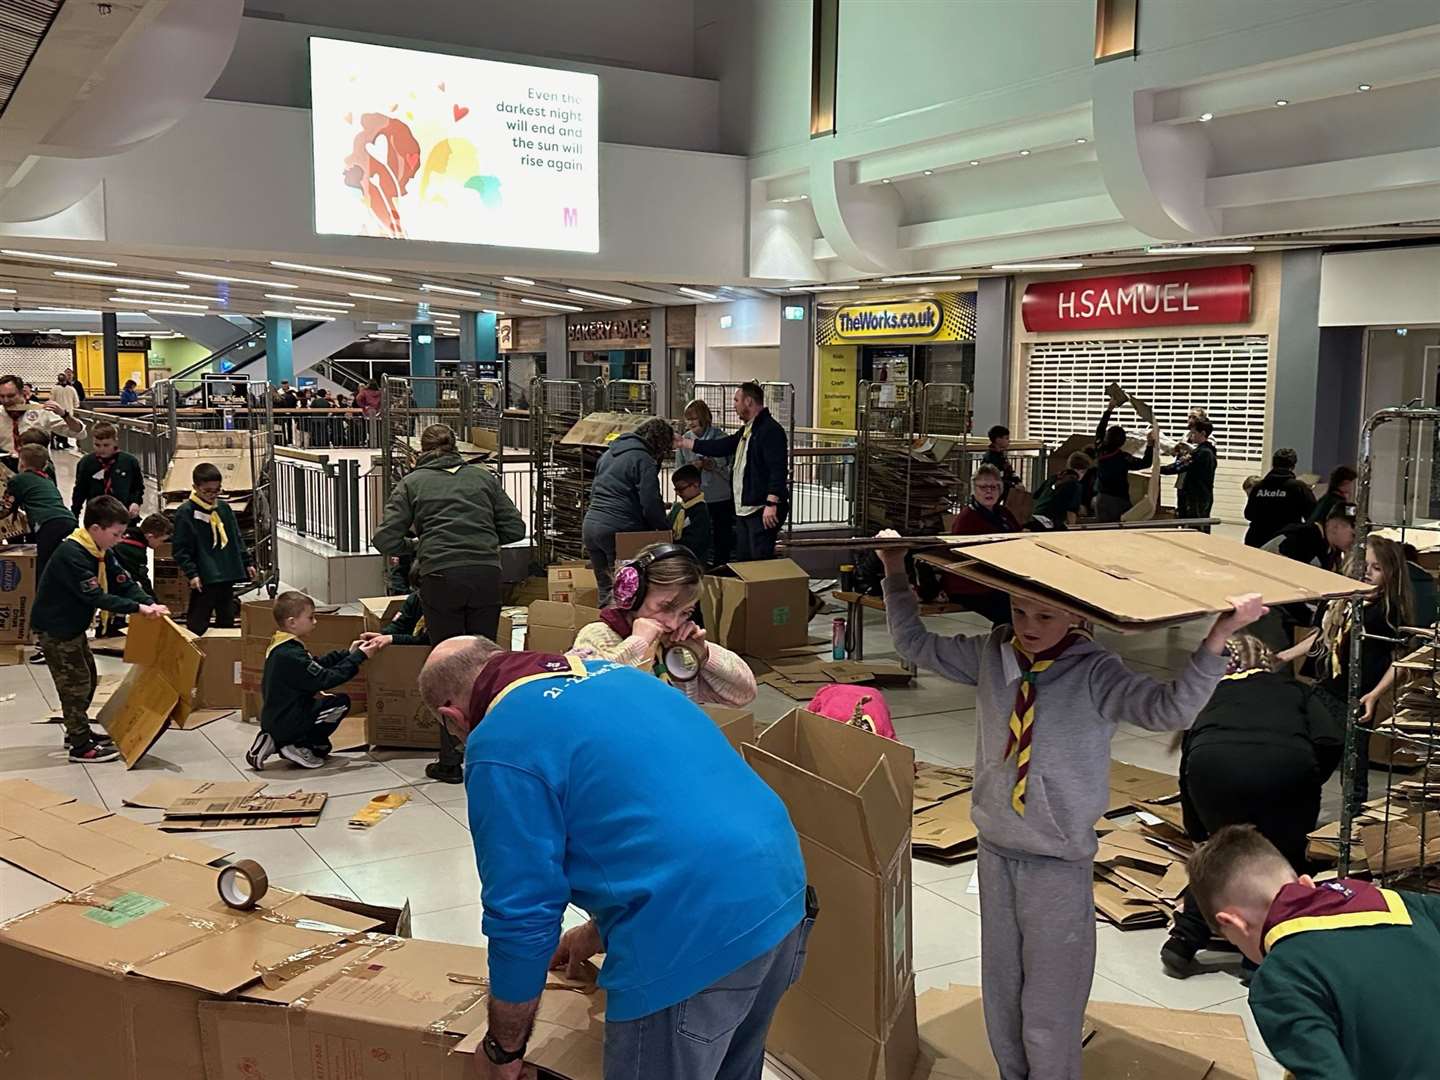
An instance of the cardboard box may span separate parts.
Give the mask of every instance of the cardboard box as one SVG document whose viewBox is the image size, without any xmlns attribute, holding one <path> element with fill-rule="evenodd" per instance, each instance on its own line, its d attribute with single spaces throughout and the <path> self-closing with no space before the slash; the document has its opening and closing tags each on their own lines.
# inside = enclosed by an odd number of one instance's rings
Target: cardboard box
<svg viewBox="0 0 1440 1080">
<path fill-rule="evenodd" d="M 1324 598 L 1348 597 L 1368 591 L 1364 583 L 1218 536 L 1178 529 L 1174 530 L 1118 530 L 946 538 L 949 554 L 920 553 L 915 557 L 984 584 L 1079 614 L 1089 620 L 1122 632 L 1161 628 L 1230 611 L 1226 598 L 1256 592 L 1271 606 Z"/>
<path fill-rule="evenodd" d="M 125 636 L 125 661 L 131 665 L 124 679 L 97 717 L 120 751 L 128 769 L 132 769 L 171 723 L 183 728 L 192 712 L 192 699 L 203 657 L 195 635 L 169 618 L 132 618 Z"/>
<path fill-rule="evenodd" d="M 567 563 L 550 567 L 548 573 L 548 599 L 553 602 L 574 604 L 591 608 L 598 608 L 598 588 L 594 572 L 587 564 Z"/>
<path fill-rule="evenodd" d="M 709 639 L 738 653 L 760 657 L 775 655 L 787 649 L 806 645 L 808 641 L 809 607 L 809 580 L 807 572 L 789 558 L 750 562 L 734 562 L 706 577 L 702 589 L 702 608 Z"/>
<path fill-rule="evenodd" d="M 561 445 L 606 448 L 620 435 L 636 431 L 642 425 L 655 417 L 643 414 L 616 412 L 595 412 L 586 416 L 576 423 L 559 441 Z"/>
<path fill-rule="evenodd" d="M 600 614 L 598 609 L 574 604 L 548 601 L 536 601 L 530 605 L 527 616 L 526 648 L 530 651 L 551 654 L 564 653 L 573 646 L 578 631 L 588 624 L 599 620 Z"/>
<path fill-rule="evenodd" d="M 157 550 L 152 573 L 155 601 L 168 607 L 173 617 L 182 615 L 187 611 L 191 592 L 189 582 L 180 566 L 169 558 L 163 558 Z"/>
<path fill-rule="evenodd" d="M 36 593 L 37 580 L 35 547 L 31 545 L 7 545 L 0 549 L 0 643 L 31 643 L 34 639 L 30 624 L 30 615 Z"/>
<path fill-rule="evenodd" d="M 174 445 L 177 450 L 210 449 L 232 449 L 249 448 L 252 444 L 253 438 L 250 432 L 243 430 L 203 430 L 188 428 L 177 428 L 174 432 Z"/>
<path fill-rule="evenodd" d="M 198 709 L 239 709 L 243 702 L 242 671 L 242 653 L 243 639 L 240 629 L 222 629 L 212 628 L 195 641 L 203 656 L 195 689 L 194 706 Z"/>
<path fill-rule="evenodd" d="M 754 741 L 756 729 L 753 713 L 749 710 L 707 704 L 699 707 L 712 718 L 735 750 L 743 754 L 742 748 L 745 743 Z"/>
<path fill-rule="evenodd" d="M 527 622 L 527 612 L 525 608 L 507 607 L 502 610 L 497 629 L 496 642 L 503 650 L 516 650 L 515 636 L 517 629 L 521 635 L 517 651 L 523 651 L 525 647 L 524 633 Z"/>
<path fill-rule="evenodd" d="M 400 748 L 438 749 L 440 742 L 440 720 L 422 701 L 418 685 L 419 673 L 431 651 L 430 646 L 410 645 L 392 645 L 382 650 L 367 662 L 368 702 L 366 713 L 366 732 L 369 745 Z"/>
<path fill-rule="evenodd" d="M 378 633 L 383 627 L 394 619 L 408 598 L 408 594 L 395 596 L 361 598 L 359 602 L 365 622 L 364 630 Z"/>
<path fill-rule="evenodd" d="M 242 637 L 242 714 L 246 720 L 258 722 L 262 704 L 260 692 L 266 651 L 276 629 L 272 612 L 273 600 L 249 600 L 241 605 L 240 622 Z M 349 647 L 365 629 L 365 617 L 359 614 L 348 615 L 331 612 L 317 612 L 317 628 L 305 641 L 306 648 L 315 656 Z M 336 688 L 333 692 L 348 694 L 351 700 L 351 713 L 357 715 L 366 712 L 368 705 L 367 662 L 354 679 Z"/>
<path fill-rule="evenodd" d="M 766 1047 L 808 1080 L 909 1080 L 917 1058 L 913 960 L 910 856 L 914 755 L 907 746 L 796 708 L 742 748 L 745 759 L 784 801 L 801 841 L 809 881 L 818 894 L 821 912 L 811 936 L 804 975 L 780 1003 Z"/>
<path fill-rule="evenodd" d="M 617 533 L 615 537 L 615 550 L 617 562 L 632 561 L 645 547 L 654 544 L 675 542 L 674 533 L 668 529 L 663 531 L 653 531 Z"/>
<path fill-rule="evenodd" d="M 193 488 L 193 469 L 201 463 L 212 463 L 222 474 L 222 493 L 249 493 L 255 488 L 250 450 L 243 447 L 234 448 L 177 449 L 173 455 L 160 489 L 162 496 L 187 495 Z"/>
</svg>

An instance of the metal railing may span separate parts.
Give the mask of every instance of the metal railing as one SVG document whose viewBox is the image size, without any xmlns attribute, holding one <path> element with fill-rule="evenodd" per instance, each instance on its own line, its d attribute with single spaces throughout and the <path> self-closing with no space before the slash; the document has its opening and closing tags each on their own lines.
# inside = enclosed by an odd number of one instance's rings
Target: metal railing
<svg viewBox="0 0 1440 1080">
<path fill-rule="evenodd" d="M 314 455 L 292 450 L 280 450 L 276 456 L 276 496 L 277 524 L 297 536 L 326 543 L 345 553 L 359 553 L 367 548 L 371 530 L 362 529 L 362 521 L 369 526 L 373 510 L 369 497 L 370 485 L 361 483 L 358 460 L 346 458 L 332 461 L 325 455 Z"/>
</svg>

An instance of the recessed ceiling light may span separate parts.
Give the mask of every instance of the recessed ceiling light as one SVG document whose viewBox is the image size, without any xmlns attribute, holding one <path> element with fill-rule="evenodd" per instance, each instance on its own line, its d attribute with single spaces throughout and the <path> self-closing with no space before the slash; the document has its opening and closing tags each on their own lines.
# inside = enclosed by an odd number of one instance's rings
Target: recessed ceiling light
<svg viewBox="0 0 1440 1080">
<path fill-rule="evenodd" d="M 991 269 L 995 271 L 1037 271 L 1060 270 L 1073 270 L 1083 268 L 1084 263 L 1080 261 L 1062 261 L 1060 262 L 1044 262 L 1030 263 L 998 264 L 992 265 Z"/>
<path fill-rule="evenodd" d="M 973 159 L 969 161 L 969 166 L 977 166 L 981 163 L 978 159 Z"/>
<path fill-rule="evenodd" d="M 280 268 L 378 283 L 388 284 L 393 282 L 393 278 L 383 275 L 332 268 L 321 267 L 304 264 L 299 264 L 276 260 L 271 260 L 270 265 Z"/>
<path fill-rule="evenodd" d="M 933 170 L 927 169 L 922 173 L 927 176 L 933 175 Z"/>
<path fill-rule="evenodd" d="M 889 178 L 882 178 L 881 183 L 885 184 L 889 184 L 893 181 Z"/>
<path fill-rule="evenodd" d="M 1255 250 L 1254 245 L 1221 245 L 1175 245 L 1150 247 L 1145 250 L 1148 255 L 1194 255 L 1217 254 L 1248 254 Z"/>
<path fill-rule="evenodd" d="M 347 314 L 346 312 L 338 311 L 333 308 L 322 307 L 298 303 L 293 306 L 298 311 L 314 312 L 336 317 Z"/>
<path fill-rule="evenodd" d="M 801 194 L 798 198 L 802 201 L 808 201 L 809 197 L 808 194 Z"/>
<path fill-rule="evenodd" d="M 253 279 L 182 270 L 176 272 L 178 276 L 202 280 L 239 284 L 247 284 L 270 288 L 291 289 L 296 289 L 300 286 L 290 283 Z"/>
<path fill-rule="evenodd" d="M 100 267 L 117 267 L 117 263 L 112 261 L 46 253 L 33 252 L 10 249 L 0 249 L 0 254 L 19 259 L 28 259 L 33 260 Z"/>
<path fill-rule="evenodd" d="M 71 307 L 57 306 L 41 306 L 32 310 L 41 313 L 58 313 L 75 314 L 96 315 L 100 314 L 99 310 L 83 309 L 76 309 Z"/>
<path fill-rule="evenodd" d="M 176 307 L 146 308 L 146 314 L 163 314 L 187 316 L 194 317 L 198 314 L 203 314 L 209 311 L 205 309 L 198 313 L 195 311 Z M 193 305 L 186 305 L 186 307 L 193 307 Z"/>
<path fill-rule="evenodd" d="M 10 288 L 0 288 L 0 293 L 9 294 L 16 294 L 17 290 Z"/>
<path fill-rule="evenodd" d="M 330 315 L 312 314 L 294 311 L 265 310 L 261 312 L 262 317 L 295 319 L 302 321 L 335 321 L 335 317 Z"/>
<path fill-rule="evenodd" d="M 353 309 L 356 305 L 351 302 L 299 296 L 291 294 L 281 294 L 265 293 L 265 298 L 277 300 L 297 305 L 302 304 L 348 309 Z"/>
<path fill-rule="evenodd" d="M 1019 151 L 1019 156 L 1025 157 L 1031 155 L 1031 151 L 1027 149 L 1023 149 Z"/>
<path fill-rule="evenodd" d="M 1285 107 L 1290 103 L 1288 99 L 1276 99 L 1274 104 L 1278 107 Z"/>
<path fill-rule="evenodd" d="M 440 311 L 432 309 L 430 313 L 434 317 L 454 319 L 458 319 L 462 316 L 458 313 L 445 311 Z"/>
<path fill-rule="evenodd" d="M 956 275 L 917 275 L 882 277 L 880 282 L 888 284 L 935 283 L 948 282 L 962 280 L 964 275 L 954 274 Z"/>
<path fill-rule="evenodd" d="M 348 295 L 353 298 L 388 302 L 403 303 L 411 303 L 413 302 L 404 297 L 380 294 L 374 294 L 358 292 L 349 292 Z"/>
<path fill-rule="evenodd" d="M 633 303 L 633 299 L 575 288 L 568 288 L 566 292 L 573 295 L 615 304 L 626 305 Z"/>
<path fill-rule="evenodd" d="M 427 283 L 423 283 L 419 286 L 421 291 L 438 292 L 455 295 L 485 298 L 493 296 L 494 294 L 467 289 Z"/>
<path fill-rule="evenodd" d="M 110 296 L 109 302 L 117 304 L 123 304 L 141 307 L 150 307 L 156 303 L 155 299 L 133 298 L 118 296 Z M 178 302 L 179 298 L 175 300 L 166 302 L 166 306 L 171 308 L 182 309 L 199 312 L 209 312 L 209 305 Z M 187 301 L 194 298 L 186 297 Z"/>
<path fill-rule="evenodd" d="M 1083 145 L 1088 143 L 1088 138 L 1080 137 L 1075 140 L 1076 144 Z"/>
<path fill-rule="evenodd" d="M 521 303 L 534 306 L 538 306 L 572 312 L 579 312 L 585 310 L 581 307 L 572 305 L 549 301 L 526 298 L 522 298 Z"/>
<path fill-rule="evenodd" d="M 1203 112 L 1198 118 L 1200 122 L 1208 122 L 1214 119 L 1214 112 Z"/>
<path fill-rule="evenodd" d="M 702 290 L 685 286 L 681 286 L 677 288 L 681 294 L 709 301 L 715 301 L 719 299 L 719 295 Z"/>
<path fill-rule="evenodd" d="M 519 285 L 533 287 L 536 283 L 535 281 L 527 278 L 512 276 L 506 276 L 502 279 L 507 282 Z"/>
<path fill-rule="evenodd" d="M 1372 89 L 1372 85 L 1368 83 L 1360 83 L 1357 87 L 1357 92 L 1367 92 Z"/>
<path fill-rule="evenodd" d="M 126 287 L 118 287 L 113 291 L 127 296 L 146 297 L 166 299 L 183 299 L 189 301 L 198 301 L 224 303 L 219 297 L 199 296 L 187 293 L 182 297 L 171 293 L 155 290 Z"/>
<path fill-rule="evenodd" d="M 144 286 L 176 291 L 186 291 L 190 289 L 189 285 L 181 283 L 89 273 L 62 270 L 52 272 L 53 276 L 63 279 L 106 283 L 107 284 Z"/>
<path fill-rule="evenodd" d="M 798 286 L 790 287 L 788 291 L 793 292 L 847 291 L 857 291 L 861 286 L 852 284 L 846 285 L 837 285 L 815 284 L 816 285 Z"/>
<path fill-rule="evenodd" d="M 483 309 L 483 313 L 498 316 L 504 316 L 508 314 L 505 311 L 494 309 Z"/>
</svg>

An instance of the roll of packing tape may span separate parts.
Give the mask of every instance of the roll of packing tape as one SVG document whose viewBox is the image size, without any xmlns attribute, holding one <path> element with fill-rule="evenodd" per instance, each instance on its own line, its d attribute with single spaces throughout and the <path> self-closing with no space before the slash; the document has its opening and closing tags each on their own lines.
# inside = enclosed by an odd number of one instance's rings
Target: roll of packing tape
<svg viewBox="0 0 1440 1080">
<path fill-rule="evenodd" d="M 702 665 L 699 650 L 684 642 L 672 644 L 666 647 L 662 655 L 662 661 L 666 670 L 674 680 L 681 682 L 693 681 L 699 676 Z"/>
<path fill-rule="evenodd" d="M 221 899 L 231 908 L 246 911 L 254 909 L 268 891 L 268 877 L 262 866 L 253 860 L 240 860 L 221 869 L 217 881 L 218 892 Z"/>
</svg>

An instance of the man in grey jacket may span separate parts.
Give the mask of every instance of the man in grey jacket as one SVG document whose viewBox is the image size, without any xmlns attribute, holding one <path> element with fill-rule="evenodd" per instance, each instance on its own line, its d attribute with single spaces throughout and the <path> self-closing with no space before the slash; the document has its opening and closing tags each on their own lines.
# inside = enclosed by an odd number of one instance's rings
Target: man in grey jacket
<svg viewBox="0 0 1440 1080">
<path fill-rule="evenodd" d="M 501 603 L 500 546 L 525 538 L 526 524 L 494 473 L 483 465 L 467 464 L 457 451 L 454 431 L 439 423 L 426 428 L 420 439 L 421 456 L 416 466 L 393 490 L 382 522 L 372 538 L 372 545 L 386 556 L 414 555 L 427 634 L 435 644 L 452 637 L 473 634 L 493 639 L 497 633 Z M 446 783 L 462 783 L 463 746 L 441 725 L 439 759 L 426 768 L 427 777 Z"/>
<path fill-rule="evenodd" d="M 982 989 L 987 1033 L 1003 1080 L 1081 1080 L 1081 1029 L 1093 976 L 1096 940 L 1092 862 L 1097 849 L 1095 825 L 1108 807 L 1111 738 L 1122 720 L 1150 730 L 1188 729 L 1226 671 L 1225 641 L 1266 612 L 1259 596 L 1233 598 L 1234 611 L 1219 618 L 1178 679 L 1167 684 L 1129 670 L 1117 656 L 1090 640 L 1079 617 L 1020 595 L 1012 596 L 1013 625 L 997 625 L 989 634 L 950 637 L 926 631 L 904 569 L 904 551 L 886 548 L 877 553 L 885 565 L 884 595 L 890 632 L 901 657 L 976 690 L 978 727 L 972 817 L 978 832 L 982 935 Z"/>
<path fill-rule="evenodd" d="M 615 536 L 622 532 L 663 531 L 668 529 L 668 507 L 662 499 L 659 484 L 660 461 L 671 449 L 675 434 L 666 420 L 654 418 L 645 421 L 634 432 L 623 434 L 616 438 L 598 462 L 582 527 L 582 538 L 596 576 L 600 607 L 609 603 L 615 557 Z"/>
</svg>

